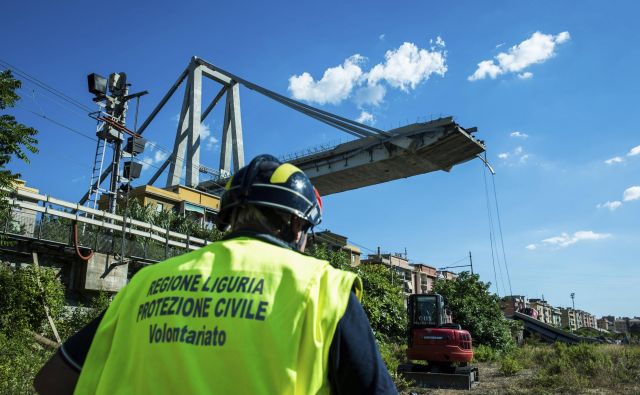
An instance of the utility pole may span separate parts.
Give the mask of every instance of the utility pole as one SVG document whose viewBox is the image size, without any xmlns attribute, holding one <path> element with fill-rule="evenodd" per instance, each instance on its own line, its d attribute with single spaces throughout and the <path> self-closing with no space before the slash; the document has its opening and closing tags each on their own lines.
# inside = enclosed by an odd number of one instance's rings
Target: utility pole
<svg viewBox="0 0 640 395">
<path fill-rule="evenodd" d="M 133 157 L 144 150 L 145 140 L 125 126 L 128 106 L 128 101 L 134 98 L 138 99 L 149 92 L 145 91 L 129 95 L 129 83 L 124 72 L 110 74 L 108 79 L 92 72 L 88 77 L 88 90 L 95 95 L 93 101 L 99 104 L 104 109 L 91 114 L 99 123 L 97 129 L 98 142 L 91 183 L 88 196 L 93 197 L 94 209 L 97 204 L 102 191 L 100 184 L 104 178 L 101 173 L 103 168 L 105 149 L 107 144 L 111 145 L 113 152 L 111 163 L 109 167 L 111 176 L 109 182 L 109 186 L 106 192 L 108 196 L 108 212 L 116 213 L 118 190 L 121 182 L 129 183 L 132 179 L 140 177 L 141 164 L 134 162 Z M 124 175 L 120 171 L 121 163 L 124 157 L 132 158 L 129 162 L 125 164 Z M 125 134 L 132 137 L 127 145 L 123 147 Z"/>
<path fill-rule="evenodd" d="M 472 254 L 470 250 L 469 252 L 469 258 L 471 273 L 473 276 L 474 272 L 473 267 Z"/>
<path fill-rule="evenodd" d="M 572 300 L 572 304 L 574 312 L 575 310 L 575 294 L 573 291 L 570 295 L 570 296 Z"/>
<path fill-rule="evenodd" d="M 107 96 L 107 112 L 114 121 L 124 126 L 126 122 L 126 117 L 128 106 L 124 97 L 128 94 L 129 86 L 126 82 L 126 73 L 114 73 L 109 78 L 111 90 L 113 97 Z M 116 213 L 118 184 L 120 180 L 120 164 L 122 157 L 122 151 L 123 133 L 106 123 L 104 128 L 107 129 L 109 134 L 117 136 L 113 141 L 114 147 L 111 168 L 111 176 L 109 188 L 109 212 Z"/>
</svg>

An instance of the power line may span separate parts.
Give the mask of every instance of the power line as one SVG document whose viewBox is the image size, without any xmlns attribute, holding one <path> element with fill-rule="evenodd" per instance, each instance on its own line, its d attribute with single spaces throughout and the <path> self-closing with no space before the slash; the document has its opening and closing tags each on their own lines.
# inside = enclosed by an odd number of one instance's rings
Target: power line
<svg viewBox="0 0 640 395">
<path fill-rule="evenodd" d="M 460 262 L 468 260 L 468 256 L 466 256 L 454 262 L 450 263 L 447 265 L 445 266 L 451 266 L 456 264 Z"/>
<path fill-rule="evenodd" d="M 37 101 L 36 96 L 44 98 L 55 104 L 61 108 L 66 110 L 75 115 L 84 119 L 86 119 L 86 117 L 89 113 L 87 111 L 75 109 L 67 106 L 57 99 L 54 99 L 54 96 L 48 94 L 39 87 L 36 86 L 29 89 L 25 87 L 21 87 L 18 91 L 23 91 L 26 96 L 27 94 L 32 101 L 40 106 L 39 102 Z"/>
<path fill-rule="evenodd" d="M 0 60 L 0 65 L 15 72 L 19 76 L 31 83 L 49 92 L 59 98 L 79 108 L 89 116 L 93 113 L 92 109 L 46 83 L 1 59 Z M 33 114 L 48 120 L 58 125 L 75 133 L 80 133 L 83 137 L 98 141 L 90 137 L 44 115 L 36 113 L 21 106 L 21 108 Z M 173 156 L 173 151 L 166 148 L 147 139 L 148 144 L 156 149 L 164 152 L 170 156 Z M 53 102 L 77 115 L 78 113 L 47 96 L 40 94 Z M 186 159 L 180 155 L 176 154 L 176 159 L 168 162 L 174 164 L 179 160 L 184 163 Z M 199 166 L 192 166 L 192 169 L 199 171 Z M 153 166 L 148 162 L 144 163 L 158 169 L 161 167 Z M 211 180 L 216 185 L 223 187 L 223 185 Z M 186 181 L 184 177 L 179 176 L 179 180 Z M 34 97 L 32 97 L 33 101 L 40 107 Z"/>
<path fill-rule="evenodd" d="M 96 142 L 97 139 L 69 126 L 49 117 L 45 113 L 41 114 L 34 111 L 23 106 L 16 104 L 15 107 L 19 108 L 25 111 L 42 118 L 61 127 L 82 137 L 90 140 Z"/>
<path fill-rule="evenodd" d="M 23 78 L 28 80 L 44 89 L 66 101 L 75 106 L 87 112 L 91 112 L 91 108 L 76 100 L 57 89 L 40 80 L 24 71 L 1 59 L 0 60 L 0 65 L 15 72 L 17 74 Z"/>
<path fill-rule="evenodd" d="M 40 114 L 32 110 L 22 106 L 16 104 L 16 107 L 28 112 L 34 115 L 44 119 L 52 123 L 69 131 L 82 137 L 90 140 L 94 142 L 98 142 L 98 139 L 86 134 L 63 123 L 47 116 L 46 114 Z M 144 164 L 156 169 L 159 170 L 161 167 L 149 162 L 144 162 Z M 167 153 L 168 151 L 157 144 L 151 143 L 150 145 Z M 186 182 L 186 177 L 178 176 L 180 181 Z M 173 163 L 175 165 L 176 162 L 169 157 L 168 159 L 169 163 Z M 212 180 L 213 183 L 219 186 L 224 187 L 224 186 Z M 192 168 L 199 170 L 198 166 L 193 165 Z M 112 150 L 114 149 L 111 146 L 108 147 Z M 177 157 L 182 159 L 181 157 L 176 155 Z M 149 143 L 148 139 L 146 143 Z"/>
</svg>

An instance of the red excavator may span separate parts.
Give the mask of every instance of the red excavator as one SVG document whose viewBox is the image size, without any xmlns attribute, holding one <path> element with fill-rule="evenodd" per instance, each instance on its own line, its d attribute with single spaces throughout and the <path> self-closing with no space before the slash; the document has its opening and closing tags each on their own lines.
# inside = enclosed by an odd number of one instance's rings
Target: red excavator
<svg viewBox="0 0 640 395">
<path fill-rule="evenodd" d="M 470 333 L 458 324 L 451 323 L 450 316 L 445 308 L 444 298 L 438 294 L 414 294 L 409 296 L 407 308 L 409 325 L 407 356 L 409 360 L 423 361 L 427 364 L 410 362 L 399 366 L 398 371 L 421 386 L 428 387 L 451 388 L 465 388 L 469 389 L 479 381 L 478 369 L 468 365 L 473 358 L 472 341 Z"/>
</svg>

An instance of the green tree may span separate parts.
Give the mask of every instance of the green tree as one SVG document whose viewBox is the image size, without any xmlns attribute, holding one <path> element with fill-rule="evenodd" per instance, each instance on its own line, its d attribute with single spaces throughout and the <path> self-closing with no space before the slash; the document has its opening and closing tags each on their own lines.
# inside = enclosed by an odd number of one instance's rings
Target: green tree
<svg viewBox="0 0 640 395">
<path fill-rule="evenodd" d="M 364 289 L 363 307 L 367 314 L 374 332 L 379 341 L 403 342 L 405 338 L 407 327 L 407 315 L 404 300 L 401 278 L 387 267 L 377 264 L 365 264 L 357 267 L 356 272 L 362 280 Z"/>
<path fill-rule="evenodd" d="M 504 351 L 513 345 L 511 334 L 512 323 L 505 319 L 499 305 L 499 297 L 489 292 L 490 283 L 481 282 L 478 275 L 473 275 L 468 272 L 462 272 L 455 280 L 437 279 L 434 285 L 434 292 L 441 294 L 445 297 L 447 306 L 452 312 L 454 322 L 459 324 L 470 332 L 475 344 L 482 344 Z"/>
<path fill-rule="evenodd" d="M 36 153 L 38 150 L 36 137 L 37 131 L 16 121 L 15 117 L 7 114 L 0 114 L 0 220 L 4 223 L 9 217 L 10 213 L 9 206 L 5 199 L 14 187 L 14 183 L 21 175 L 6 168 L 13 158 L 17 158 L 29 164 L 28 153 Z M 0 72 L 0 112 L 13 107 L 20 98 L 16 92 L 22 83 L 14 78 L 10 70 Z"/>
<path fill-rule="evenodd" d="M 50 268 L 24 265 L 14 267 L 0 262 L 0 350 L 0 394 L 33 394 L 32 383 L 36 373 L 55 350 L 41 345 L 34 340 L 34 332 L 49 339 L 54 339 L 44 306 L 48 306 L 52 318 L 63 341 L 93 319 L 108 306 L 110 299 L 108 294 L 102 292 L 89 299 L 86 305 L 71 307 L 65 305 L 64 287 L 57 277 L 56 271 Z"/>
<path fill-rule="evenodd" d="M 400 278 L 393 272 L 383 265 L 363 264 L 356 267 L 352 267 L 345 252 L 333 250 L 321 244 L 312 246 L 309 250 L 309 254 L 319 259 L 327 260 L 333 266 L 340 269 L 354 272 L 362 279 L 364 295 L 362 305 L 368 317 L 375 335 L 379 342 L 403 342 L 406 331 L 406 312 Z M 395 276 L 393 281 L 391 276 Z"/>
<path fill-rule="evenodd" d="M 63 286 L 57 278 L 53 270 L 45 268 L 39 268 L 33 265 L 26 265 L 14 268 L 2 263 L 0 267 L 0 311 L 0 332 L 11 334 L 16 334 L 26 331 L 41 333 L 46 331 L 47 320 L 44 306 L 46 304 L 49 308 L 51 315 L 55 317 L 61 313 L 64 305 L 64 291 Z"/>
</svg>

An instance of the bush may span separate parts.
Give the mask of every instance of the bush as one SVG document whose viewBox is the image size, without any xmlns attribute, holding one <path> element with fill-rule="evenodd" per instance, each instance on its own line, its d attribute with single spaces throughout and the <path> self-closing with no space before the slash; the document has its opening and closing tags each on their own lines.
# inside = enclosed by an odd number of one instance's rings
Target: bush
<svg viewBox="0 0 640 395">
<path fill-rule="evenodd" d="M 473 347 L 473 362 L 496 362 L 499 358 L 499 353 L 491 347 L 484 345 L 480 344 Z"/>
<path fill-rule="evenodd" d="M 51 316 L 56 317 L 61 313 L 64 305 L 64 287 L 57 278 L 54 270 L 47 268 L 40 268 L 33 265 L 27 265 L 12 267 L 6 264 L 0 264 L 0 308 L 0 332 L 7 333 L 26 331 L 42 332 L 47 324 L 46 312 L 44 306 L 48 306 Z"/>
<path fill-rule="evenodd" d="M 517 359 L 510 355 L 507 355 L 502 359 L 500 368 L 500 372 L 507 376 L 511 376 L 516 374 L 522 370 L 523 366 L 519 363 Z"/>
<path fill-rule="evenodd" d="M 34 341 L 34 333 L 41 334 L 50 339 L 54 339 L 53 333 L 46 317 L 45 304 L 49 307 L 50 314 L 63 341 L 99 314 L 109 303 L 109 296 L 105 293 L 98 293 L 87 305 L 73 308 L 65 307 L 65 303 L 63 286 L 57 278 L 54 270 L 47 268 L 39 268 L 32 265 L 26 265 L 14 268 L 6 264 L 0 264 L 0 337 L 0 394 L 33 394 L 32 382 L 36 373 L 56 350 L 43 347 Z"/>
<path fill-rule="evenodd" d="M 36 373 L 50 357 L 54 352 L 54 350 L 42 348 L 33 342 L 33 337 L 26 331 L 13 332 L 13 336 L 9 337 L 6 333 L 0 331 L 0 348 L 2 351 L 0 354 L 0 394 L 30 394 L 34 393 L 32 383 Z"/>
</svg>

